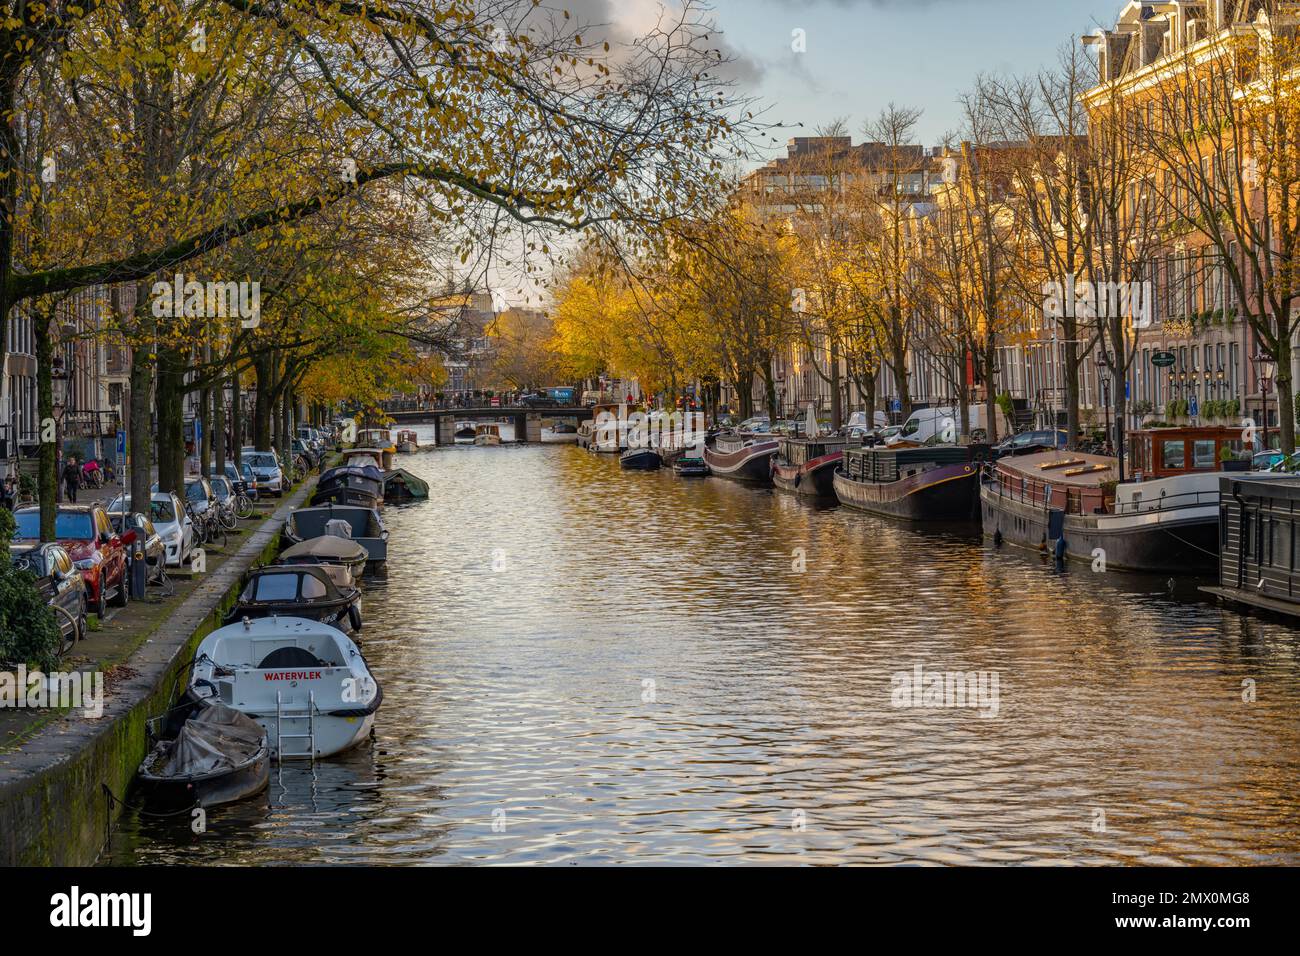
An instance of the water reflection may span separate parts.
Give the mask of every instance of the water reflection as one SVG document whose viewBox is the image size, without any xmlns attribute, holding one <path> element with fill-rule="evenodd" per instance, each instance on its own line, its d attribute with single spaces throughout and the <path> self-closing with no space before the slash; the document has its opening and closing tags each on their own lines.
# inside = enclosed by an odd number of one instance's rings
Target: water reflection
<svg viewBox="0 0 1300 956">
<path fill-rule="evenodd" d="M 107 856 L 114 863 L 527 862 L 1192 863 L 1297 863 L 1300 678 L 1295 630 L 1224 611 L 1196 598 L 1195 582 L 1093 573 L 1085 565 L 1054 572 L 1050 560 L 1011 549 L 993 553 L 970 528 L 912 528 L 721 481 L 619 471 L 615 460 L 563 446 L 446 449 L 402 458 L 402 465 L 432 482 L 433 500 L 390 511 L 390 575 L 367 594 L 363 648 L 387 695 L 372 744 L 314 770 L 290 767 L 265 798 L 211 813 L 209 833 L 195 837 L 184 822 L 124 819 Z M 930 671 L 996 670 L 1001 680 L 997 719 L 969 709 L 895 709 L 890 678 L 918 664 Z"/>
</svg>

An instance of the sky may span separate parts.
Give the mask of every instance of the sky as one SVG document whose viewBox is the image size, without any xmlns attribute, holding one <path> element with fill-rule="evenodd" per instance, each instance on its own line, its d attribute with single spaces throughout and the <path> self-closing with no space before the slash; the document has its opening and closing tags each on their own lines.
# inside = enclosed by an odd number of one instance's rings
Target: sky
<svg viewBox="0 0 1300 956">
<path fill-rule="evenodd" d="M 837 117 L 846 117 L 856 143 L 863 121 L 892 102 L 924 110 L 918 129 L 923 145 L 938 145 L 961 125 L 956 97 L 969 89 L 978 73 L 1027 73 L 1054 63 L 1060 47 L 1103 25 L 1111 26 L 1124 5 L 1123 0 L 709 0 L 728 47 L 733 53 L 738 89 L 758 95 L 770 108 L 767 119 L 805 126 L 788 132 L 788 136 L 808 134 Z M 606 0 L 588 5 L 608 8 L 630 28 L 645 20 L 647 9 L 665 0 Z M 794 30 L 804 30 L 805 53 L 793 52 Z"/>
<path fill-rule="evenodd" d="M 817 128 L 843 117 L 855 142 L 863 141 L 862 124 L 891 103 L 923 110 L 916 132 L 920 145 L 937 146 L 961 129 L 959 95 L 970 90 L 978 74 L 1032 74 L 1055 63 L 1061 49 L 1101 26 L 1112 27 L 1126 0 L 541 0 L 545 9 L 569 11 L 585 33 L 625 43 L 652 30 L 665 9 L 679 11 L 683 2 L 707 5 L 721 32 L 720 45 L 732 60 L 727 66 L 736 94 L 756 97 L 764 122 L 788 124 L 775 131 L 762 159 L 785 155 L 784 142 L 795 135 L 814 135 Z"/>
</svg>

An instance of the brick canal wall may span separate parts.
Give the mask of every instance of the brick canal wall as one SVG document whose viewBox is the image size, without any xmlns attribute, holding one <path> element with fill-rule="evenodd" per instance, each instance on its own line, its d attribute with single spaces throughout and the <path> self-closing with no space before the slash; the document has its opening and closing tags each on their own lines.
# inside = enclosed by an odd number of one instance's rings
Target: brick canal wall
<svg viewBox="0 0 1300 956">
<path fill-rule="evenodd" d="M 81 866 L 93 864 L 106 842 L 147 747 L 146 722 L 167 708 L 201 639 L 216 628 L 236 599 L 241 576 L 252 565 L 272 560 L 278 552 L 280 531 L 288 514 L 303 501 L 315 483 L 313 478 L 289 496 L 270 518 L 192 593 L 127 661 L 131 675 L 107 688 L 103 717 L 91 720 L 74 713 L 52 722 L 5 759 L 0 771 L 0 865 Z"/>
</svg>

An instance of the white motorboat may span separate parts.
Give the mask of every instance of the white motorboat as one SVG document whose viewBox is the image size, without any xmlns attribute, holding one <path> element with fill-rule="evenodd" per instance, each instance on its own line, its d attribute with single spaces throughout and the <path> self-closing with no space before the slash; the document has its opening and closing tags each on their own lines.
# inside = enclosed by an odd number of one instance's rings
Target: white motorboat
<svg viewBox="0 0 1300 956">
<path fill-rule="evenodd" d="M 496 446 L 502 444 L 502 440 L 499 423 L 485 423 L 477 425 L 474 443 L 479 446 Z"/>
<path fill-rule="evenodd" d="M 265 728 L 275 759 L 328 757 L 354 746 L 369 734 L 383 694 L 355 643 L 334 626 L 298 617 L 272 617 L 238 622 L 216 629 L 199 644 L 189 683 L 189 697 L 198 700 L 215 700 L 247 715 Z"/>
<path fill-rule="evenodd" d="M 471 421 L 461 421 L 455 423 L 453 441 L 457 444 L 473 444 L 476 434 L 476 429 L 475 422 Z"/>
</svg>

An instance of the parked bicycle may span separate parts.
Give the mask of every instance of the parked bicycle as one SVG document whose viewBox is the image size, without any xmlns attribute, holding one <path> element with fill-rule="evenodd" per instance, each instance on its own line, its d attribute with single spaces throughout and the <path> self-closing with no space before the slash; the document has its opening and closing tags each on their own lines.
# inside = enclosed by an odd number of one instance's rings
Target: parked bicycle
<svg viewBox="0 0 1300 956">
<path fill-rule="evenodd" d="M 101 488 L 104 483 L 104 478 L 103 471 L 96 459 L 92 458 L 85 462 L 82 468 L 81 483 L 83 488 Z"/>
</svg>

